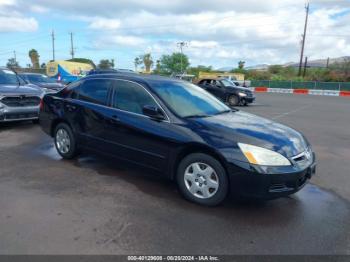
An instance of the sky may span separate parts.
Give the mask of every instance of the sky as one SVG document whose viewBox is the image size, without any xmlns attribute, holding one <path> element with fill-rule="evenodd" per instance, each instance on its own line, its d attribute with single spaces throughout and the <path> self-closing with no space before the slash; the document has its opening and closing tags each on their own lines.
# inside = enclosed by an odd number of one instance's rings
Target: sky
<svg viewBox="0 0 350 262">
<path fill-rule="evenodd" d="M 205 65 L 215 68 L 228 67 L 236 67 L 240 60 L 246 61 L 246 66 L 261 64 L 280 64 L 299 61 L 301 37 L 305 19 L 305 0 L 244 0 L 173 0 L 169 1 L 151 0 L 86 0 L 82 1 L 62 0 L 0 0 L 0 65 L 5 65 L 8 59 L 14 56 L 14 50 L 21 67 L 31 63 L 27 52 L 34 47 L 40 53 L 40 63 L 46 62 L 52 59 L 51 31 L 55 31 L 56 60 L 70 59 L 70 33 L 73 33 L 75 56 L 92 59 L 96 64 L 101 59 L 114 59 L 118 68 L 134 69 L 134 57 L 151 52 L 154 62 L 162 55 L 180 51 L 177 42 L 184 41 L 188 44 L 183 49 L 190 60 L 192 66 Z M 306 41 L 305 54 L 310 60 L 350 55 L 350 0 L 311 0 L 309 23 Z"/>
</svg>

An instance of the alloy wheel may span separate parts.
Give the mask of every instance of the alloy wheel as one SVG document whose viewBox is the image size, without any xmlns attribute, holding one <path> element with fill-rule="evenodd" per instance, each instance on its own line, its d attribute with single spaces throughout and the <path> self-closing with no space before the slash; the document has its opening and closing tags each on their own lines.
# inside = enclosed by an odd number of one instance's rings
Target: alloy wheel
<svg viewBox="0 0 350 262">
<path fill-rule="evenodd" d="M 213 197 L 219 189 L 219 180 L 218 176 L 213 168 L 207 164 L 198 162 L 196 162 L 191 164 L 187 167 L 185 171 L 184 178 L 185 185 L 188 191 L 194 196 L 201 199 L 207 199 Z"/>
<path fill-rule="evenodd" d="M 56 133 L 56 142 L 57 148 L 62 154 L 66 154 L 69 152 L 71 145 L 70 137 L 69 136 L 68 132 L 64 129 L 60 128 L 62 129 L 58 129 Z"/>
</svg>

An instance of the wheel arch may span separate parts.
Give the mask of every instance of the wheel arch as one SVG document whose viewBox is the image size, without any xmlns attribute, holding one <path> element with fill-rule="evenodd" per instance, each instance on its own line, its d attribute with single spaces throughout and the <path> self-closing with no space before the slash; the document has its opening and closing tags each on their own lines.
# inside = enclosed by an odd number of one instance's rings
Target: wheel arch
<svg viewBox="0 0 350 262">
<path fill-rule="evenodd" d="M 69 122 L 64 119 L 60 118 L 56 118 L 58 119 L 53 120 L 51 125 L 50 132 L 51 137 L 54 137 L 54 132 L 58 124 L 62 123 L 67 124 L 73 131 L 72 127 Z"/>
<path fill-rule="evenodd" d="M 228 170 L 228 168 L 226 162 L 224 158 L 220 153 L 213 149 L 208 146 L 200 144 L 192 144 L 192 143 L 183 147 L 178 151 L 172 164 L 171 171 L 171 179 L 175 179 L 178 167 L 181 161 L 187 156 L 194 153 L 201 153 L 206 154 L 214 158 L 218 161 L 220 162 L 226 173 L 228 179 L 229 179 Z"/>
</svg>

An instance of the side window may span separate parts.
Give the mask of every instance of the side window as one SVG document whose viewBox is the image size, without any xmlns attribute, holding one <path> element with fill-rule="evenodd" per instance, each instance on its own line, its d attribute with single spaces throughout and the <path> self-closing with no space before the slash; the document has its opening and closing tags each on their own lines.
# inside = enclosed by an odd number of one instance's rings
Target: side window
<svg viewBox="0 0 350 262">
<path fill-rule="evenodd" d="M 79 88 L 81 84 L 81 82 L 73 82 L 75 83 L 71 83 L 67 88 L 68 91 L 66 97 L 68 97 L 72 99 L 78 99 Z"/>
<path fill-rule="evenodd" d="M 108 92 L 112 82 L 110 79 L 90 79 L 92 80 L 87 80 L 80 86 L 79 91 L 79 95 L 78 99 L 84 101 L 102 105 L 107 105 L 108 101 Z"/>
<path fill-rule="evenodd" d="M 114 107 L 126 111 L 139 114 L 143 114 L 142 110 L 145 105 L 158 106 L 154 100 L 148 92 L 141 86 L 135 83 L 130 82 L 126 81 L 117 80 L 114 85 L 115 87 L 115 92 L 112 104 Z"/>
</svg>

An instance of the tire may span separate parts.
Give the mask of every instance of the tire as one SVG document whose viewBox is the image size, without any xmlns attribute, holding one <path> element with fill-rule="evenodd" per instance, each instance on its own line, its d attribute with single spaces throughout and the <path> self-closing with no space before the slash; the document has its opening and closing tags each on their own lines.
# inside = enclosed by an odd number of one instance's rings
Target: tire
<svg viewBox="0 0 350 262">
<path fill-rule="evenodd" d="M 35 124 L 39 124 L 39 119 L 36 119 L 31 121 L 33 122 L 31 123 Z"/>
<path fill-rule="evenodd" d="M 241 101 L 242 106 L 248 106 L 248 102 L 243 98 Z"/>
<path fill-rule="evenodd" d="M 231 106 L 238 106 L 240 102 L 239 97 L 235 95 L 230 95 L 227 100 L 227 101 L 230 107 Z"/>
<path fill-rule="evenodd" d="M 67 124 L 63 123 L 61 123 L 56 126 L 54 133 L 54 140 L 56 149 L 59 154 L 65 159 L 70 159 L 74 158 L 77 154 L 76 138 L 75 137 L 73 133 L 71 128 Z"/>
<path fill-rule="evenodd" d="M 195 153 L 187 156 L 181 161 L 178 167 L 176 180 L 180 191 L 185 199 L 201 205 L 210 206 L 216 206 L 223 202 L 228 193 L 228 179 L 225 171 L 222 165 L 214 158 L 206 154 L 200 153 Z"/>
</svg>

